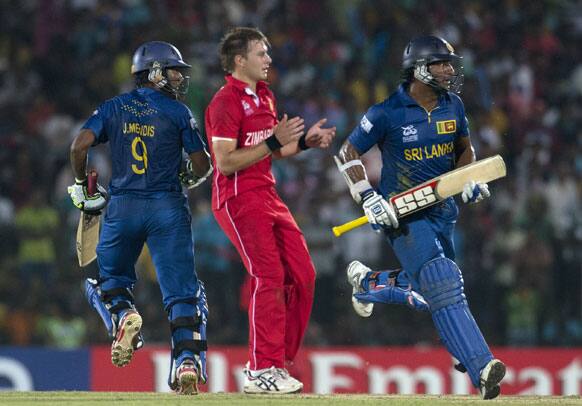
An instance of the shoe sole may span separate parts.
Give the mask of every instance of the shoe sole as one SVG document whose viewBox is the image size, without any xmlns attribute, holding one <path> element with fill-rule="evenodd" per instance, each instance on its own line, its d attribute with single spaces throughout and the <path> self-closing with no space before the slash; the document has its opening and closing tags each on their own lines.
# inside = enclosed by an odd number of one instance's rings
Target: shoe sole
<svg viewBox="0 0 582 406">
<path fill-rule="evenodd" d="M 180 375 L 179 381 L 179 394 L 184 395 L 194 395 L 198 394 L 198 386 L 197 388 L 198 378 L 196 372 L 185 372 Z"/>
<path fill-rule="evenodd" d="M 352 267 L 353 267 L 359 264 L 363 266 L 359 261 L 352 261 L 347 268 L 347 274 L 348 280 L 353 289 L 352 291 L 352 306 L 354 310 L 360 317 L 367 318 L 371 316 L 373 311 L 374 303 L 369 303 L 365 304 L 357 299 L 353 295 L 359 293 L 359 289 L 351 283 L 353 276 L 351 271 Z"/>
<path fill-rule="evenodd" d="M 142 317 L 137 313 L 132 313 L 126 315 L 113 343 L 111 347 L 111 360 L 113 364 L 118 367 L 123 367 L 129 364 L 132 359 L 134 352 L 134 341 L 141 331 L 142 323 Z"/>
<path fill-rule="evenodd" d="M 500 383 L 504 377 L 506 372 L 506 367 L 502 362 L 498 360 L 494 360 L 488 364 L 483 372 L 487 377 L 486 381 L 482 381 L 482 386 L 486 389 L 482 393 L 483 399 L 487 400 L 496 398 L 500 393 Z"/>
<path fill-rule="evenodd" d="M 296 394 L 302 392 L 303 386 L 301 386 L 296 389 L 288 391 L 263 390 L 259 388 L 244 388 L 243 391 L 246 394 L 268 394 L 266 395 L 273 394 Z"/>
</svg>

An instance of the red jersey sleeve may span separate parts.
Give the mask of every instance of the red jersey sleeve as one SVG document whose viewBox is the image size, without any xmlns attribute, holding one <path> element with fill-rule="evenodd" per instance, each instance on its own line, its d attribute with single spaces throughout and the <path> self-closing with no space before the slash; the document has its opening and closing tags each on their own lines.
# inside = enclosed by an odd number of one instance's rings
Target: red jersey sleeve
<svg viewBox="0 0 582 406">
<path fill-rule="evenodd" d="M 208 121 L 208 135 L 211 137 L 221 137 L 238 139 L 241 128 L 241 124 L 243 117 L 243 112 L 240 100 L 233 94 L 229 92 L 219 92 L 208 107 L 208 113 L 207 117 Z"/>
</svg>

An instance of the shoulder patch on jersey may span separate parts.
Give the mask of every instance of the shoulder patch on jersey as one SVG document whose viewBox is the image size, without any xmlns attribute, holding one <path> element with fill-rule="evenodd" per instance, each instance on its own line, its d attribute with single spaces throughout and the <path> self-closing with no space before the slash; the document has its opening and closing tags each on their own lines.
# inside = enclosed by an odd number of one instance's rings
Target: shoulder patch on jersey
<svg viewBox="0 0 582 406">
<path fill-rule="evenodd" d="M 93 116 L 99 114 L 99 110 L 95 109 L 97 110 L 94 110 L 92 114 Z"/>
<path fill-rule="evenodd" d="M 197 123 L 195 119 L 195 118 L 191 117 L 189 121 L 190 121 L 190 125 L 193 130 L 197 129 Z"/>
<path fill-rule="evenodd" d="M 369 133 L 373 127 L 373 125 L 368 119 L 366 116 L 367 115 L 364 115 L 361 120 L 360 125 L 363 130 L 367 133 Z"/>
<path fill-rule="evenodd" d="M 437 121 L 436 123 L 437 129 L 437 133 L 440 134 L 447 134 L 456 132 L 456 119 L 452 119 L 454 120 Z"/>
</svg>

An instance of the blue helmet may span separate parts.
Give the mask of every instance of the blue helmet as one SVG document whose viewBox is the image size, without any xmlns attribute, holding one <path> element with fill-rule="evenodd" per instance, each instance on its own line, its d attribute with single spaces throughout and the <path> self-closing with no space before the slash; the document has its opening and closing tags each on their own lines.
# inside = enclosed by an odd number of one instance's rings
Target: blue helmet
<svg viewBox="0 0 582 406">
<path fill-rule="evenodd" d="M 184 82 L 177 88 L 172 87 L 169 83 L 166 73 L 166 69 L 170 68 L 186 70 L 192 67 L 184 61 L 180 52 L 176 47 L 169 43 L 161 41 L 151 41 L 145 43 L 138 47 L 133 56 L 131 73 L 135 75 L 148 70 L 148 80 L 154 84 L 160 89 L 170 93 L 176 96 L 186 93 L 188 88 L 189 76 L 184 76 Z"/>
<path fill-rule="evenodd" d="M 169 43 L 161 41 L 150 41 L 152 42 L 147 42 L 138 47 L 133 56 L 131 71 L 132 74 L 144 71 L 149 70 L 153 67 L 154 62 L 157 62 L 161 68 L 191 68 L 191 66 L 183 61 L 181 53 L 176 47 Z"/>
<path fill-rule="evenodd" d="M 436 36 L 421 36 L 411 40 L 405 49 L 403 54 L 402 69 L 406 72 L 413 71 L 413 77 L 437 90 L 449 90 L 455 92 L 460 92 L 463 82 L 464 76 L 462 70 L 463 68 L 461 62 L 462 57 L 455 53 L 454 48 L 445 40 Z M 428 69 L 428 65 L 434 63 L 444 61 L 450 62 L 456 72 L 451 78 L 448 85 L 445 87 L 437 82 Z"/>
</svg>

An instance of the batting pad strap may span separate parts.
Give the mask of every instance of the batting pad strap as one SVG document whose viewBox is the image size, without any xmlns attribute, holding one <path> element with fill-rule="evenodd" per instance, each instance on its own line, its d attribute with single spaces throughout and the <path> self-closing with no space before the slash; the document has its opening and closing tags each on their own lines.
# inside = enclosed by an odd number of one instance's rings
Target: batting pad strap
<svg viewBox="0 0 582 406">
<path fill-rule="evenodd" d="M 186 351 L 190 351 L 196 354 L 198 354 L 203 351 L 207 351 L 207 340 L 182 340 L 177 343 L 172 351 L 173 357 L 176 358 L 180 355 L 181 352 Z"/>
<path fill-rule="evenodd" d="M 126 300 L 131 303 L 134 303 L 134 297 L 130 289 L 126 288 L 119 287 L 117 288 L 113 288 L 109 290 L 101 290 L 101 298 L 104 303 L 110 303 L 113 299 L 118 298 L 121 300 Z"/>
<path fill-rule="evenodd" d="M 200 326 L 200 322 L 199 318 L 195 317 L 179 317 L 174 320 L 170 321 L 170 327 L 172 332 L 179 328 L 184 328 L 189 330 L 198 331 Z"/>
<path fill-rule="evenodd" d="M 109 308 L 109 312 L 113 314 L 118 313 L 122 310 L 129 309 L 133 308 L 133 307 L 129 302 L 122 300 L 117 303 Z"/>
</svg>

